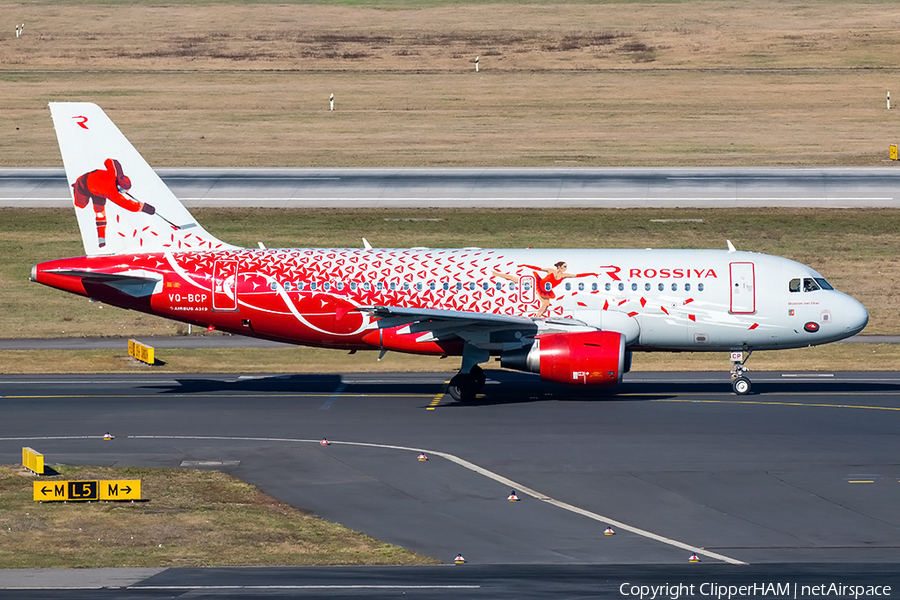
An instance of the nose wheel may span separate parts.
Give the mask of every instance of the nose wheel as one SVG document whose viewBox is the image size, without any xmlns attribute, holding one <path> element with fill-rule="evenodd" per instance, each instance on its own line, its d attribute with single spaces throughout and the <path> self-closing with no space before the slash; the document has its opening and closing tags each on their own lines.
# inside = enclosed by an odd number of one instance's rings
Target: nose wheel
<svg viewBox="0 0 900 600">
<path fill-rule="evenodd" d="M 747 377 L 739 376 L 732 379 L 732 387 L 735 394 L 740 395 L 746 395 L 750 393 L 751 389 L 751 382 Z"/>
<path fill-rule="evenodd" d="M 753 351 L 747 350 L 746 352 L 740 351 L 735 351 L 731 353 L 731 359 L 733 364 L 731 372 L 733 392 L 738 395 L 747 395 L 751 393 L 752 386 L 749 378 L 746 374 L 748 370 L 745 365 Z"/>
</svg>

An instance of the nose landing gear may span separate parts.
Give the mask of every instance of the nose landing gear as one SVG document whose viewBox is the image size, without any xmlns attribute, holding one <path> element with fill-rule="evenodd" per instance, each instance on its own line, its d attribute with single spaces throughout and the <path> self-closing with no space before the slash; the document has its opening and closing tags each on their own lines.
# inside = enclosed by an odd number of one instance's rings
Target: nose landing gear
<svg viewBox="0 0 900 600">
<path fill-rule="evenodd" d="M 731 372 L 733 392 L 738 395 L 746 395 L 750 394 L 752 388 L 750 379 L 744 374 L 749 371 L 744 365 L 753 352 L 747 348 L 745 357 L 745 351 L 732 351 L 731 358 L 733 364 Z"/>
</svg>

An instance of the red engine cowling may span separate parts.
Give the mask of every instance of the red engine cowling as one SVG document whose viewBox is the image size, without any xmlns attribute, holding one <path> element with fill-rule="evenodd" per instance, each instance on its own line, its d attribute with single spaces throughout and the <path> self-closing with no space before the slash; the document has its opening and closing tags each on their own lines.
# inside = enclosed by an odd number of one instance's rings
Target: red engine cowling
<svg viewBox="0 0 900 600">
<path fill-rule="evenodd" d="M 626 369 L 624 336 L 618 332 L 608 331 L 593 331 L 589 332 L 545 334 L 536 336 L 535 341 L 531 348 L 522 352 L 501 356 L 501 363 L 503 367 L 539 373 L 542 379 L 563 383 L 589 385 L 614 385 L 620 383 Z"/>
</svg>

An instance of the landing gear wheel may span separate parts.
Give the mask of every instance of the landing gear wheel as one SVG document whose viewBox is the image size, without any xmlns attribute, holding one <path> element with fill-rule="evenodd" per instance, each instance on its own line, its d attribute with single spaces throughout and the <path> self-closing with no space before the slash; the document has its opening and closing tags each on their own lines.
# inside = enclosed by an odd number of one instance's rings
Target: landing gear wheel
<svg viewBox="0 0 900 600">
<path fill-rule="evenodd" d="M 476 391 L 480 391 L 484 386 L 486 382 L 486 377 L 483 370 L 480 366 L 476 365 L 471 368 L 470 374 L 473 378 L 476 387 Z"/>
<path fill-rule="evenodd" d="M 741 376 L 733 379 L 732 384 L 733 390 L 735 394 L 740 395 L 746 395 L 750 393 L 751 389 L 751 383 L 749 379 L 745 377 Z"/>
<path fill-rule="evenodd" d="M 468 402 L 474 399 L 478 389 L 477 382 L 475 378 L 470 374 L 459 373 L 450 380 L 448 388 L 448 392 L 453 399 L 458 402 Z"/>
</svg>

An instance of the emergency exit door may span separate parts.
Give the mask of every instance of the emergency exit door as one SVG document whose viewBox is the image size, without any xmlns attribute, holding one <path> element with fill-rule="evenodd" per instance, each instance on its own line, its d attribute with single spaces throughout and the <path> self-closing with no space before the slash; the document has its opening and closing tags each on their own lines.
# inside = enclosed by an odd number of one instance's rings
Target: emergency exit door
<svg viewBox="0 0 900 600">
<path fill-rule="evenodd" d="M 755 271 L 753 263 L 745 262 L 738 263 L 730 263 L 729 267 L 730 275 L 730 312 L 737 314 L 746 314 L 755 312 Z"/>
</svg>

